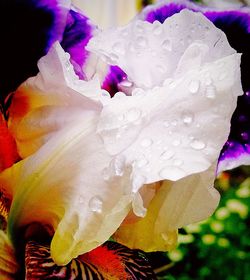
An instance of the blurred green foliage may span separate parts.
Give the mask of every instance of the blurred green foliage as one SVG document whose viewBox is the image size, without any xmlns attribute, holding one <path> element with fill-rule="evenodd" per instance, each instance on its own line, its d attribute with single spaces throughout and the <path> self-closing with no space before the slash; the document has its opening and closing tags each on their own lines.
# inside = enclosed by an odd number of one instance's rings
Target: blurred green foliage
<svg viewBox="0 0 250 280">
<path fill-rule="evenodd" d="M 221 200 L 219 206 L 213 216 L 201 223 L 190 225 L 180 230 L 178 247 L 174 250 L 168 253 L 152 253 L 148 255 L 156 271 L 159 280 L 187 280 L 191 279 L 200 280 L 204 279 L 246 280 L 250 279 L 250 233 L 249 229 L 250 221 L 249 211 L 250 205 L 250 185 L 249 168 L 244 167 L 227 173 L 223 173 L 217 180 L 216 185 L 221 194 Z"/>
</svg>

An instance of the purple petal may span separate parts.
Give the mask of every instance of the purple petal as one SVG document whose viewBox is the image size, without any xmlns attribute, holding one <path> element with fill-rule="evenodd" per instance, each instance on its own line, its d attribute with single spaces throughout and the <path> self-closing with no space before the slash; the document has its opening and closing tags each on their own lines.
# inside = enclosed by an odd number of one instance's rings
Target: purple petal
<svg viewBox="0 0 250 280">
<path fill-rule="evenodd" d="M 102 88 L 108 91 L 111 96 L 114 96 L 119 90 L 119 83 L 121 83 L 127 77 L 125 73 L 117 66 L 110 66 L 109 71 L 107 75 L 104 80 L 103 85 L 102 83 Z"/>
<path fill-rule="evenodd" d="M 1 32 L 1 45 L 0 49 L 1 55 L 1 73 L 0 84 L 1 100 L 3 100 L 7 94 L 13 91 L 25 80 L 29 77 L 34 75 L 38 72 L 37 65 L 38 59 L 44 55 L 55 40 L 61 40 L 63 31 L 65 26 L 68 9 L 62 5 L 59 0 L 27 0 L 23 1 L 17 0 L 2 0 L 0 3 L 0 7 L 2 14 L 0 21 L 2 27 Z M 6 12 L 8 16 L 3 16 Z"/>
<path fill-rule="evenodd" d="M 90 24 L 89 19 L 79 12 L 75 10 L 70 10 L 67 20 L 67 24 L 63 35 L 63 39 L 60 43 L 66 52 L 70 53 L 71 57 L 71 61 L 74 66 L 76 72 L 80 78 L 84 78 L 84 72 L 83 74 L 82 69 L 88 57 L 89 53 L 85 49 L 85 47 L 92 36 L 93 31 L 96 30 L 94 26 Z"/>
<path fill-rule="evenodd" d="M 238 98 L 238 102 L 237 107 L 233 115 L 231 123 L 231 129 L 230 134 L 228 140 L 224 146 L 220 156 L 220 159 L 218 167 L 218 172 L 234 168 L 240 165 L 249 165 L 250 163 L 250 102 L 250 91 L 247 91 L 244 95 Z"/>
<path fill-rule="evenodd" d="M 201 12 L 219 28 L 224 31 L 230 44 L 237 52 L 242 53 L 241 67 L 242 83 L 243 89 L 245 93 L 243 96 L 239 97 L 236 111 L 234 113 L 231 122 L 231 130 L 228 140 L 224 146 L 220 156 L 218 170 L 219 171 L 236 167 L 242 164 L 250 164 L 250 81 L 249 77 L 250 57 L 250 8 L 242 8 L 238 10 L 229 10 L 225 11 L 212 9 L 183 0 L 159 2 L 159 4 L 148 6 L 141 14 L 139 17 L 150 22 L 157 20 L 163 23 L 165 19 L 180 11 L 185 8 L 195 11 Z"/>
</svg>

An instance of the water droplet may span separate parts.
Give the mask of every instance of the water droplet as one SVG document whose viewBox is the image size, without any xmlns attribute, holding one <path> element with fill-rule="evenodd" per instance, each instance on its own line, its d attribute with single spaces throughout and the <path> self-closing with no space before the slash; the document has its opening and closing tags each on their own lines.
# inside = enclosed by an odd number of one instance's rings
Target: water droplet
<svg viewBox="0 0 250 280">
<path fill-rule="evenodd" d="M 139 168 L 146 166 L 148 164 L 148 160 L 146 158 L 143 158 L 139 159 L 136 163 Z"/>
<path fill-rule="evenodd" d="M 163 123 L 163 125 L 167 128 L 170 126 L 169 121 L 165 120 Z"/>
<path fill-rule="evenodd" d="M 152 139 L 147 138 L 145 139 L 141 142 L 141 146 L 146 148 L 151 146 L 153 143 Z"/>
<path fill-rule="evenodd" d="M 136 42 L 139 47 L 143 47 L 143 48 L 147 46 L 147 42 L 146 38 L 142 36 L 138 36 L 136 40 Z"/>
<path fill-rule="evenodd" d="M 96 196 L 92 197 L 89 201 L 89 207 L 92 212 L 101 213 L 102 211 L 103 206 L 103 202 L 101 198 L 99 196 Z"/>
<path fill-rule="evenodd" d="M 122 114 L 123 115 L 119 115 L 118 118 L 119 121 L 123 121 L 124 119 L 124 115 Z"/>
<path fill-rule="evenodd" d="M 143 89 L 137 88 L 133 90 L 132 93 L 133 96 L 141 96 L 145 95 L 145 93 Z"/>
<path fill-rule="evenodd" d="M 168 160 L 172 158 L 174 156 L 174 152 L 171 150 L 168 150 L 164 151 L 161 155 L 161 159 L 164 160 Z"/>
<path fill-rule="evenodd" d="M 116 54 L 112 53 L 110 53 L 109 57 L 112 63 L 113 62 L 117 62 L 119 58 Z"/>
<path fill-rule="evenodd" d="M 169 51 L 171 51 L 172 50 L 171 41 L 167 39 L 163 41 L 162 44 L 162 49 Z"/>
<path fill-rule="evenodd" d="M 84 199 L 82 195 L 80 195 L 79 198 L 79 203 L 82 204 L 84 203 Z"/>
<path fill-rule="evenodd" d="M 208 99 L 214 99 L 216 95 L 216 91 L 214 86 L 212 85 L 208 86 L 207 85 L 206 92 L 205 94 Z"/>
<path fill-rule="evenodd" d="M 205 30 L 207 33 L 210 29 L 210 27 L 209 26 L 205 26 Z"/>
<path fill-rule="evenodd" d="M 155 50 L 151 50 L 151 54 L 153 57 L 157 56 L 157 52 Z"/>
<path fill-rule="evenodd" d="M 193 139 L 193 140 L 190 144 L 191 147 L 196 150 L 201 150 L 205 148 L 206 147 L 205 143 L 199 140 L 195 139 Z"/>
<path fill-rule="evenodd" d="M 125 166 L 125 161 L 126 161 L 124 156 L 119 156 L 115 157 L 110 163 L 110 167 L 112 171 L 113 170 L 115 175 L 118 176 L 122 176 L 124 172 Z"/>
<path fill-rule="evenodd" d="M 129 43 L 129 47 L 128 45 L 129 50 L 133 53 L 135 52 L 135 47 L 133 43 Z"/>
<path fill-rule="evenodd" d="M 210 76 L 206 76 L 208 77 L 205 77 L 205 83 L 208 87 L 209 86 L 212 84 L 212 80 Z"/>
<path fill-rule="evenodd" d="M 128 35 L 128 33 L 126 29 L 122 30 L 121 34 L 123 37 L 127 37 Z"/>
<path fill-rule="evenodd" d="M 101 93 L 102 96 L 105 97 L 110 97 L 110 95 L 106 90 L 102 90 Z"/>
<path fill-rule="evenodd" d="M 177 147 L 178 146 L 182 143 L 181 142 L 179 139 L 177 139 L 172 142 L 173 146 Z"/>
<path fill-rule="evenodd" d="M 141 111 L 137 108 L 132 108 L 126 113 L 126 117 L 129 122 L 133 122 L 137 121 L 140 117 L 141 115 Z"/>
<path fill-rule="evenodd" d="M 176 166 L 181 166 L 183 163 L 184 162 L 180 159 L 176 159 L 173 161 L 173 165 Z"/>
<path fill-rule="evenodd" d="M 134 84 L 130 81 L 128 80 L 123 80 L 120 84 L 120 86 L 129 88 L 130 87 Z"/>
<path fill-rule="evenodd" d="M 161 73 L 165 73 L 166 72 L 166 68 L 162 65 L 157 65 L 156 67 L 157 71 L 159 71 Z"/>
<path fill-rule="evenodd" d="M 115 52 L 119 54 L 123 54 L 122 55 L 126 52 L 125 51 L 123 47 L 122 43 L 118 42 L 116 42 L 113 46 L 114 53 Z"/>
<path fill-rule="evenodd" d="M 136 28 L 135 32 L 138 33 L 142 33 L 144 30 L 143 26 L 143 22 L 141 21 L 137 21 L 136 24 L 135 28 Z"/>
<path fill-rule="evenodd" d="M 188 126 L 189 125 L 193 122 L 194 118 L 194 114 L 191 112 L 190 112 L 186 111 L 188 112 L 183 112 L 182 116 L 183 122 L 184 124 Z"/>
<path fill-rule="evenodd" d="M 71 56 L 70 57 L 70 53 L 66 52 L 65 53 L 65 57 L 68 61 L 69 60 Z"/>
<path fill-rule="evenodd" d="M 103 179 L 106 181 L 109 180 L 110 176 L 110 173 L 108 168 L 104 168 L 102 172 Z"/>
<path fill-rule="evenodd" d="M 69 60 L 66 60 L 65 63 L 66 70 L 69 71 L 71 68 L 71 64 Z"/>
<path fill-rule="evenodd" d="M 171 123 L 172 126 L 177 126 L 178 121 L 176 120 L 172 120 Z"/>
<path fill-rule="evenodd" d="M 156 35 L 160 35 L 162 32 L 162 26 L 160 22 L 155 21 L 153 25 L 154 25 L 153 28 L 153 34 Z"/>
<path fill-rule="evenodd" d="M 224 70 L 219 76 L 219 80 L 221 81 L 224 80 L 227 76 L 227 74 Z"/>
<path fill-rule="evenodd" d="M 190 92 L 194 94 L 198 92 L 199 91 L 200 83 L 198 80 L 192 80 L 189 84 L 189 85 L 188 87 Z"/>
</svg>

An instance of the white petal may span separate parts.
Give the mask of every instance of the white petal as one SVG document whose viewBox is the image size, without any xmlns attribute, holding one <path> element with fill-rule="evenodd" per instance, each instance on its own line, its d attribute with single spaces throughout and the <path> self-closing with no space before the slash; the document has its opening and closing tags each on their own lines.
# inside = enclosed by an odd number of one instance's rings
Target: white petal
<svg viewBox="0 0 250 280">
<path fill-rule="evenodd" d="M 85 119 L 83 123 L 76 124 L 71 129 L 68 127 L 54 135 L 46 144 L 33 155 L 20 162 L 12 168 L 6 171 L 0 178 L 2 187 L 10 188 L 9 184 L 15 183 L 12 191 L 14 197 L 9 217 L 8 228 L 10 236 L 14 238 L 20 227 L 36 222 L 52 227 L 55 231 L 51 246 L 51 254 L 57 264 L 65 264 L 79 255 L 91 250 L 106 241 L 117 229 L 130 210 L 131 196 L 127 189 L 130 189 L 130 169 L 122 165 L 119 173 L 113 166 L 110 155 L 104 149 L 102 140 L 96 133 L 96 123 L 98 116 L 93 115 Z"/>
<path fill-rule="evenodd" d="M 74 72 L 73 68 L 69 61 L 69 55 L 63 51 L 59 43 L 55 43 L 46 56 L 40 59 L 38 66 L 40 71 L 36 77 L 30 78 L 20 86 L 14 95 L 10 109 L 9 128 L 16 140 L 20 156 L 24 158 L 33 153 L 53 135 L 53 133 L 75 122 L 83 122 L 86 116 L 93 112 L 97 112 L 102 109 L 102 105 L 100 101 L 103 97 L 98 79 L 96 78 L 87 82 L 79 79 Z"/>
<path fill-rule="evenodd" d="M 146 184 L 166 179 L 175 181 L 189 175 L 207 170 L 216 161 L 229 133 L 231 116 L 236 107 L 237 95 L 242 94 L 240 80 L 240 55 L 234 54 L 214 62 L 206 64 L 202 67 L 192 70 L 173 80 L 167 80 L 164 86 L 147 91 L 143 94 L 114 98 L 105 104 L 98 127 L 98 131 L 103 138 L 107 150 L 113 155 L 120 153 L 125 156 L 127 163 L 133 163 L 133 175 L 144 177 Z"/>
<path fill-rule="evenodd" d="M 180 59 L 186 50 L 192 44 L 198 44 L 205 45 L 205 51 L 201 50 L 200 63 L 210 62 L 229 55 L 235 52 L 229 45 L 223 32 L 215 27 L 212 23 L 201 14 L 192 12 L 187 10 L 183 10 L 178 14 L 176 14 L 169 18 L 162 24 L 156 21 L 152 24 L 138 20 L 134 21 L 124 28 L 112 29 L 103 32 L 99 32 L 95 37 L 91 39 L 87 47 L 91 51 L 105 57 L 110 64 L 117 65 L 125 71 L 131 81 L 133 81 L 137 87 L 146 88 L 150 88 L 162 85 L 164 80 L 173 76 L 177 69 Z M 190 69 L 198 66 L 196 62 L 194 66 L 191 59 L 186 62 Z"/>
</svg>

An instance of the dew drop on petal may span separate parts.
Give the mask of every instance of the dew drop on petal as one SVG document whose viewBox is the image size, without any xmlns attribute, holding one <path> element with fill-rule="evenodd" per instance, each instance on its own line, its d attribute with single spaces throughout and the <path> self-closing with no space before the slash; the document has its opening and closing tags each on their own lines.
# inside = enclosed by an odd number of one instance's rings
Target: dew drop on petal
<svg viewBox="0 0 250 280">
<path fill-rule="evenodd" d="M 147 42 L 146 38 L 142 36 L 138 36 L 136 40 L 136 42 L 139 47 L 146 47 L 147 46 Z"/>
<path fill-rule="evenodd" d="M 165 120 L 163 123 L 163 125 L 167 128 L 170 126 L 169 121 Z"/>
<path fill-rule="evenodd" d="M 156 35 L 160 35 L 162 32 L 162 25 L 160 24 L 161 23 L 156 21 L 153 25 L 153 34 Z"/>
<path fill-rule="evenodd" d="M 113 62 L 117 62 L 119 58 L 116 54 L 112 53 L 109 55 L 109 57 L 112 63 Z"/>
<path fill-rule="evenodd" d="M 120 42 L 116 42 L 113 46 L 114 53 L 115 52 L 119 54 L 123 54 L 122 55 L 126 52 L 125 51 L 121 43 Z"/>
<path fill-rule="evenodd" d="M 138 33 L 142 33 L 144 30 L 143 26 L 143 22 L 138 21 L 137 23 L 136 21 L 136 27 L 135 25 L 136 29 L 135 32 Z"/>
<path fill-rule="evenodd" d="M 101 198 L 99 196 L 96 196 L 92 197 L 89 201 L 89 207 L 92 212 L 101 213 L 102 211 L 103 206 L 103 202 Z"/>
<path fill-rule="evenodd" d="M 165 150 L 161 155 L 161 159 L 163 160 L 167 160 L 171 159 L 174 155 L 174 152 L 171 150 Z"/>
<path fill-rule="evenodd" d="M 163 41 L 162 44 L 162 49 L 164 50 L 171 51 L 172 49 L 171 41 L 167 39 Z"/>
<path fill-rule="evenodd" d="M 110 99 L 110 96 L 109 92 L 105 91 L 107 90 L 102 90 L 101 93 L 102 96 L 105 97 L 109 97 Z"/>
<path fill-rule="evenodd" d="M 181 166 L 183 163 L 184 162 L 180 159 L 176 159 L 173 161 L 173 165 L 176 166 Z"/>
<path fill-rule="evenodd" d="M 129 122 L 133 122 L 137 121 L 140 117 L 141 115 L 141 111 L 137 108 L 131 108 L 128 112 L 127 110 L 126 117 Z"/>
<path fill-rule="evenodd" d="M 206 93 L 205 94 L 208 99 L 214 99 L 216 95 L 216 91 L 214 86 L 212 84 L 210 87 L 209 85 L 206 89 Z"/>
<path fill-rule="evenodd" d="M 106 181 L 109 180 L 110 176 L 110 173 L 108 168 L 104 168 L 102 172 L 103 179 Z"/>
<path fill-rule="evenodd" d="M 156 68 L 157 72 L 164 73 L 166 72 L 166 68 L 162 65 L 157 65 Z"/>
<path fill-rule="evenodd" d="M 193 122 L 194 118 L 194 114 L 191 112 L 185 111 L 187 112 L 183 112 L 182 117 L 183 123 L 188 126 L 189 125 Z"/>
<path fill-rule="evenodd" d="M 173 120 L 172 122 L 171 120 L 171 125 L 173 126 L 177 126 L 178 121 L 177 120 Z"/>
<path fill-rule="evenodd" d="M 82 195 L 80 195 L 79 198 L 79 203 L 82 204 L 84 203 L 84 199 Z"/>
<path fill-rule="evenodd" d="M 143 96 L 145 94 L 144 90 L 140 88 L 137 88 L 132 91 L 132 96 Z"/>
<path fill-rule="evenodd" d="M 182 143 L 181 142 L 179 139 L 177 139 L 172 142 L 173 146 L 177 147 L 178 146 Z"/>
<path fill-rule="evenodd" d="M 219 76 L 219 78 L 217 78 L 221 81 L 224 80 L 227 76 L 227 74 L 224 70 Z"/>
<path fill-rule="evenodd" d="M 192 80 L 189 84 L 189 85 L 188 87 L 190 92 L 194 94 L 198 92 L 199 91 L 200 83 L 198 80 Z"/>
<path fill-rule="evenodd" d="M 132 82 L 128 80 L 125 80 L 121 82 L 120 85 L 120 86 L 127 87 L 127 88 L 132 86 L 134 84 Z"/>
<path fill-rule="evenodd" d="M 137 161 L 136 163 L 139 168 L 143 167 L 147 165 L 148 165 L 148 160 L 146 158 L 142 158 L 138 160 Z"/>
<path fill-rule="evenodd" d="M 201 150 L 205 148 L 206 147 L 205 143 L 199 140 L 195 139 L 193 139 L 193 140 L 190 144 L 191 147 L 196 150 Z"/>
<path fill-rule="evenodd" d="M 141 146 L 146 148 L 151 146 L 153 143 L 152 139 L 148 138 L 144 139 L 141 143 Z"/>
<path fill-rule="evenodd" d="M 124 172 L 125 166 L 125 157 L 123 156 L 119 156 L 115 157 L 115 158 L 111 160 L 110 165 L 111 170 L 113 171 L 116 176 L 122 176 Z"/>
<path fill-rule="evenodd" d="M 123 121 L 124 119 L 124 115 L 122 114 L 123 115 L 119 115 L 118 118 L 119 121 Z"/>
</svg>

